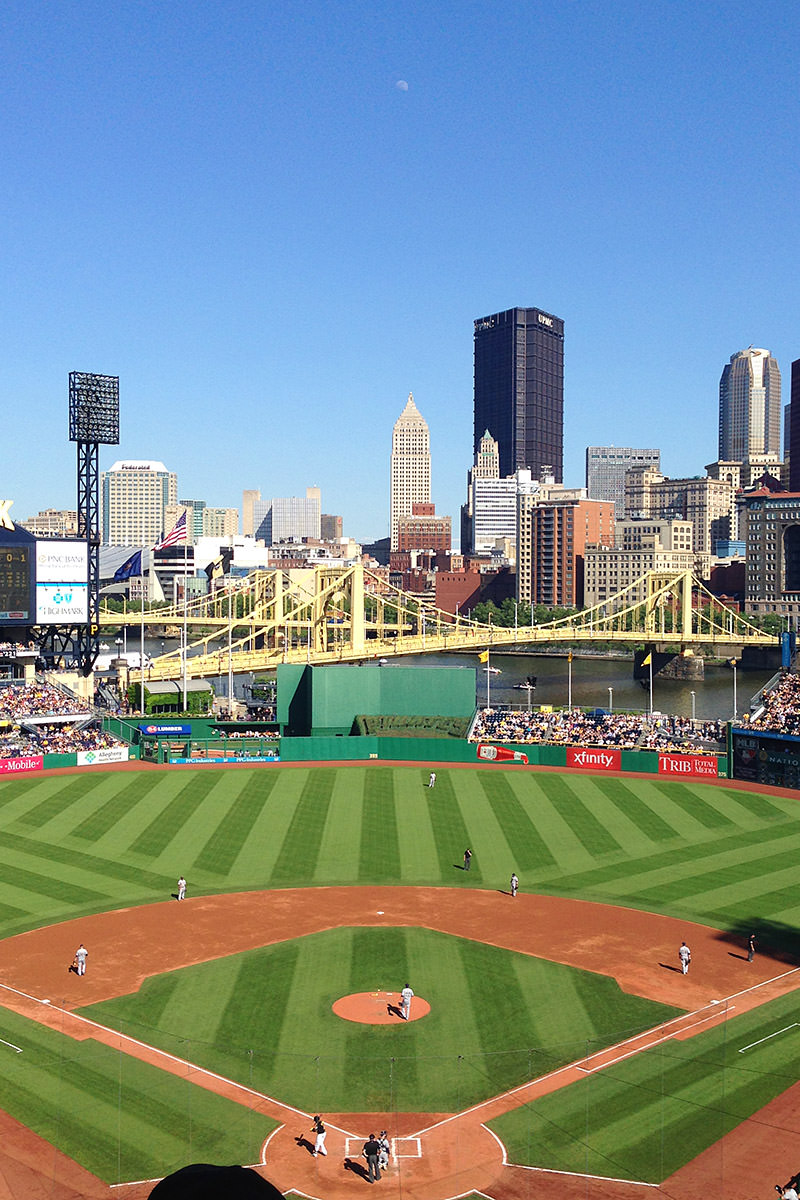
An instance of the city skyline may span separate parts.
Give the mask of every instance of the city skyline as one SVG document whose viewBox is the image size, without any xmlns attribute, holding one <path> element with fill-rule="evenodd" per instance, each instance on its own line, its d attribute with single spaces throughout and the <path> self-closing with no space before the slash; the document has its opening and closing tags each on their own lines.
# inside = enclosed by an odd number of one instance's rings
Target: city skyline
<svg viewBox="0 0 800 1200">
<path fill-rule="evenodd" d="M 243 4 L 155 10 L 88 4 L 55 12 L 9 0 L 1 17 L 7 59 L 2 88 L 5 202 L 0 244 L 8 286 L 1 298 L 0 400 L 16 439 L 36 453 L 7 455 L 0 490 L 18 521 L 47 509 L 75 508 L 75 460 L 66 435 L 68 374 L 76 369 L 120 376 L 121 440 L 116 452 L 101 451 L 101 471 L 118 459 L 162 460 L 179 477 L 181 494 L 239 508 L 244 488 L 283 497 L 312 481 L 350 533 L 366 541 L 389 533 L 385 448 L 394 417 L 410 390 L 427 418 L 434 447 L 430 493 L 438 511 L 456 519 L 473 450 L 472 323 L 483 314 L 526 305 L 560 315 L 566 323 L 564 480 L 580 483 L 586 445 L 659 446 L 668 476 L 693 475 L 715 457 L 721 366 L 743 345 L 769 346 L 785 377 L 798 354 L 797 103 L 791 85 L 800 17 L 787 2 L 759 13 L 759 34 L 771 51 L 739 70 L 741 46 L 751 40 L 751 7 L 701 4 L 531 7 L 512 14 L 471 2 L 381 10 L 347 0 L 334 13 L 315 0 L 297 11 Z M 744 145 L 758 146 L 759 171 L 745 175 L 739 165 Z M 767 252 L 770 270 L 754 271 L 752 259 Z"/>
</svg>

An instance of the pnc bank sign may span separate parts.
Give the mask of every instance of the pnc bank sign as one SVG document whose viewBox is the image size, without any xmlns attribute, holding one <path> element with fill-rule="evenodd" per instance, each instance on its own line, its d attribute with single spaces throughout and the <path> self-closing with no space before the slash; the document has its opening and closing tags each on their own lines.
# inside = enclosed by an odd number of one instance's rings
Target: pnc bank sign
<svg viewBox="0 0 800 1200">
<path fill-rule="evenodd" d="M 0 528 L 14 531 L 15 526 L 9 514 L 10 508 L 14 500 L 7 499 L 5 500 L 0 500 Z"/>
</svg>

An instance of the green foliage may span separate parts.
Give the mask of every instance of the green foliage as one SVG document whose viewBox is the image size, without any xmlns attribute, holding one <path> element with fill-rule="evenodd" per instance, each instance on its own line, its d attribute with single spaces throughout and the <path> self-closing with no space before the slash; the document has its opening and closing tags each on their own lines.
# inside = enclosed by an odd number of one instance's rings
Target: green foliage
<svg viewBox="0 0 800 1200">
<path fill-rule="evenodd" d="M 440 716 L 412 717 L 401 715 L 357 715 L 354 726 L 354 732 L 360 736 L 393 736 L 415 738 L 455 738 L 461 740 L 465 738 L 471 719 Z"/>
<path fill-rule="evenodd" d="M 483 624 L 491 624 L 507 628 L 514 628 L 515 624 L 520 627 L 547 623 L 574 615 L 579 610 L 559 607 L 550 609 L 542 605 L 535 605 L 532 609 L 530 604 L 521 602 L 516 605 L 516 623 L 515 619 L 515 601 L 507 597 L 499 607 L 491 601 L 477 603 L 470 612 L 471 618 Z"/>
</svg>

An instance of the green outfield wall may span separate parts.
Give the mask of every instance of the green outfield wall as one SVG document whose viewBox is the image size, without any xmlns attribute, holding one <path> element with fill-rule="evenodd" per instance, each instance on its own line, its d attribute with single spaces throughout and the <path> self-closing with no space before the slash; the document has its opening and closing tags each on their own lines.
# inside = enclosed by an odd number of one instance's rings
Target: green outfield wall
<svg viewBox="0 0 800 1200">
<path fill-rule="evenodd" d="M 282 732 L 291 737 L 349 735 L 358 715 L 382 715 L 470 717 L 475 707 L 475 670 L 467 668 L 414 668 L 367 666 L 334 665 L 322 667 L 282 665 L 277 668 L 277 720 Z"/>
</svg>

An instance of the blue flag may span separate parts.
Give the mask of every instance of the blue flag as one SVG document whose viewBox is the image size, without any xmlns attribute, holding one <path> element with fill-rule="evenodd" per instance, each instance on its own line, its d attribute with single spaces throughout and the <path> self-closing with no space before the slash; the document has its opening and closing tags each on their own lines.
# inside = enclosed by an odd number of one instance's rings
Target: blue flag
<svg viewBox="0 0 800 1200">
<path fill-rule="evenodd" d="M 139 550 L 126 560 L 117 570 L 113 578 L 114 582 L 122 582 L 134 576 L 142 576 L 142 551 Z"/>
</svg>

